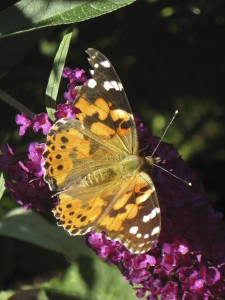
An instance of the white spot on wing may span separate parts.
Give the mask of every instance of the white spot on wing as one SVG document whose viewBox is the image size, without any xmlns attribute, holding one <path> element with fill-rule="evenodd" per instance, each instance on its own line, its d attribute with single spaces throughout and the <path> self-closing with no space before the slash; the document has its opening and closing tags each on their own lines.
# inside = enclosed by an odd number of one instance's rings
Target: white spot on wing
<svg viewBox="0 0 225 300">
<path fill-rule="evenodd" d="M 110 81 L 111 84 L 115 90 L 120 91 L 121 90 L 119 86 L 119 83 L 115 81 Z"/>
<path fill-rule="evenodd" d="M 123 85 L 118 82 L 114 81 L 105 81 L 103 84 L 104 88 L 108 91 L 108 90 L 113 89 L 117 91 L 121 91 L 122 90 L 121 86 Z"/>
<path fill-rule="evenodd" d="M 107 91 L 111 89 L 112 87 L 109 81 L 105 81 L 103 84 L 103 86 Z"/>
<path fill-rule="evenodd" d="M 144 236 L 144 240 L 145 239 L 149 238 L 149 234 L 145 234 Z"/>
<path fill-rule="evenodd" d="M 95 80 L 94 79 L 90 79 L 90 81 L 89 79 L 87 84 L 90 88 L 94 88 L 97 84 Z"/>
<path fill-rule="evenodd" d="M 141 238 L 142 236 L 141 232 L 140 234 L 139 232 L 136 236 L 138 237 L 136 238 Z"/>
<path fill-rule="evenodd" d="M 123 117 L 125 120 L 129 119 L 128 116 L 130 117 L 132 116 L 123 110 L 121 109 L 117 109 L 113 111 L 117 112 L 116 113 L 117 117 L 122 119 Z"/>
<path fill-rule="evenodd" d="M 105 60 L 107 61 L 102 61 L 100 64 L 106 68 L 109 68 L 110 66 L 110 65 L 109 61 Z"/>
<path fill-rule="evenodd" d="M 130 228 L 129 232 L 132 234 L 136 234 L 138 230 L 138 226 L 134 226 Z"/>
<path fill-rule="evenodd" d="M 123 90 L 123 86 L 121 82 L 118 82 L 119 90 L 122 91 Z"/>
<path fill-rule="evenodd" d="M 149 214 L 144 216 L 142 220 L 142 221 L 146 223 L 147 222 L 151 219 L 155 218 L 156 216 L 160 211 L 161 210 L 157 207 L 153 209 Z"/>
<path fill-rule="evenodd" d="M 140 248 L 144 246 L 146 244 L 142 243 L 140 244 L 139 245 Z"/>
<path fill-rule="evenodd" d="M 98 62 L 97 64 L 96 62 L 94 65 L 95 68 L 98 68 L 99 66 Z"/>
<path fill-rule="evenodd" d="M 151 233 L 151 236 L 158 234 L 160 230 L 160 227 L 158 226 L 154 228 Z"/>
<path fill-rule="evenodd" d="M 150 219 L 151 212 L 149 215 L 143 216 L 142 222 L 143 221 L 145 223 L 149 221 Z"/>
</svg>

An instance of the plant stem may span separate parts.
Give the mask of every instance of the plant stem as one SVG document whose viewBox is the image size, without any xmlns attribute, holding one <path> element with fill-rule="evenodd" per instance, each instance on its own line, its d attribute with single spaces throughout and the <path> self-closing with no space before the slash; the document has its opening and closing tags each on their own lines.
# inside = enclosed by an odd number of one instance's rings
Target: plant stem
<svg viewBox="0 0 225 300">
<path fill-rule="evenodd" d="M 30 110 L 22 104 L 15 99 L 10 96 L 1 90 L 0 91 L 0 99 L 2 100 L 19 111 L 22 112 L 23 112 L 31 119 L 33 119 L 35 115 L 35 113 Z"/>
</svg>

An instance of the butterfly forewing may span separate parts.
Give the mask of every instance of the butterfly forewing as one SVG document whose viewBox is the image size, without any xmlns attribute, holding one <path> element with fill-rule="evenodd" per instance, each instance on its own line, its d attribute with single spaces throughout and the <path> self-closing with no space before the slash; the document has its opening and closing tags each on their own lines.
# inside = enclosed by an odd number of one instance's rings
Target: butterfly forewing
<svg viewBox="0 0 225 300">
<path fill-rule="evenodd" d="M 84 128 L 82 124 L 77 120 L 64 118 L 56 122 L 50 130 L 47 139 L 45 152 L 43 156 L 45 159 L 45 173 L 44 178 L 49 184 L 51 189 L 60 191 L 66 189 L 71 186 L 79 185 L 83 177 L 95 169 L 108 166 L 126 154 L 116 145 L 110 143 L 101 137 Z"/>
<path fill-rule="evenodd" d="M 129 104 L 127 97 L 122 84 L 114 68 L 108 59 L 101 53 L 93 48 L 89 48 L 86 52 L 88 53 L 89 57 L 89 62 L 93 68 L 92 73 L 92 78 L 98 83 L 98 87 L 101 89 L 101 93 L 103 93 L 102 98 L 104 95 L 106 99 L 113 104 L 115 108 L 124 110 L 132 115 L 132 111 Z"/>
<path fill-rule="evenodd" d="M 93 131 L 103 135 L 106 133 L 111 136 L 115 136 L 118 141 L 117 143 L 121 145 L 120 147 L 126 149 L 127 153 L 138 154 L 138 141 L 136 129 L 132 112 L 121 82 L 113 67 L 107 58 L 99 52 L 93 49 L 88 49 L 87 52 L 90 57 L 89 61 L 94 69 L 93 72 L 92 79 L 88 80 L 87 84 L 76 88 L 76 90 L 79 96 L 76 102 L 76 105 L 83 113 L 77 116 L 86 128 L 90 128 Z"/>
<path fill-rule="evenodd" d="M 55 217 L 59 220 L 59 224 L 65 228 L 71 235 L 84 234 L 92 230 L 99 231 L 105 231 L 108 236 L 118 240 L 134 253 L 139 253 L 147 251 L 152 247 L 160 232 L 160 212 L 156 192 L 151 179 L 148 174 L 143 171 L 144 167 L 141 162 L 146 161 L 138 157 L 138 140 L 136 128 L 130 106 L 122 85 L 111 63 L 99 51 L 92 49 L 88 49 L 89 61 L 93 68 L 92 77 L 85 85 L 75 88 L 78 95 L 75 105 L 80 109 L 76 120 L 67 118 L 57 121 L 50 130 L 47 137 L 46 148 L 43 156 L 45 160 L 45 173 L 44 178 L 52 190 L 57 191 L 59 203 L 53 210 Z"/>
</svg>

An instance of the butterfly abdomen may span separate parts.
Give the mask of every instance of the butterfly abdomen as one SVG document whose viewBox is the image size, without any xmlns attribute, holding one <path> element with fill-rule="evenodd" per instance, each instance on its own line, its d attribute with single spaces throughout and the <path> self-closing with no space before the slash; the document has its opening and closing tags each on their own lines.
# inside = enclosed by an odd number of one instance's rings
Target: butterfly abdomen
<svg viewBox="0 0 225 300">
<path fill-rule="evenodd" d="M 116 177 L 121 178 L 121 179 L 127 176 L 131 176 L 135 173 L 140 171 L 143 167 L 142 158 L 138 156 L 134 155 L 130 155 L 120 161 L 116 164 L 112 166 L 99 168 L 100 169 L 95 170 L 84 177 L 81 182 L 81 185 L 94 186 L 102 184 L 112 180 Z"/>
<path fill-rule="evenodd" d="M 81 183 L 82 185 L 93 186 L 99 185 L 109 181 L 116 177 L 117 174 L 116 173 L 113 167 L 106 167 L 99 169 L 92 172 L 88 174 L 82 179 Z"/>
</svg>

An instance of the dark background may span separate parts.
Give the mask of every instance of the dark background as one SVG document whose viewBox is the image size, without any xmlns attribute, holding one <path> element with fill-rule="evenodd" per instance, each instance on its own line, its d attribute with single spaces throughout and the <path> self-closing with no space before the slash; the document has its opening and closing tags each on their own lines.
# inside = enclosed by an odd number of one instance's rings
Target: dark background
<svg viewBox="0 0 225 300">
<path fill-rule="evenodd" d="M 101 17 L 77 24 L 75 30 L 66 65 L 73 68 L 78 67 L 89 68 L 84 51 L 89 47 L 96 48 L 108 57 L 117 71 L 125 88 L 133 110 L 138 114 L 155 135 L 160 135 L 176 109 L 180 112 L 165 138 L 166 141 L 174 145 L 203 183 L 206 191 L 206 200 L 218 210 L 224 213 L 225 159 L 225 135 L 224 131 L 225 117 L 225 7 L 224 0 L 186 1 L 141 0 L 131 5 L 112 13 Z M 2 59 L 0 88 L 24 104 L 36 113 L 45 112 L 45 90 L 55 54 L 66 26 L 60 26 L 53 28 L 40 30 L 31 34 L 5 39 L 3 43 L 15 41 L 14 55 L 10 56 L 5 55 Z M 0 101 L 1 122 L 0 138 L 3 145 L 7 142 L 18 149 L 23 146 L 25 141 L 32 141 L 32 134 L 22 139 L 18 137 L 17 130 L 14 120 L 17 111 Z M 61 91 L 61 101 L 67 81 L 63 80 Z M 2 285 L 6 284 L 3 279 Z"/>
</svg>

